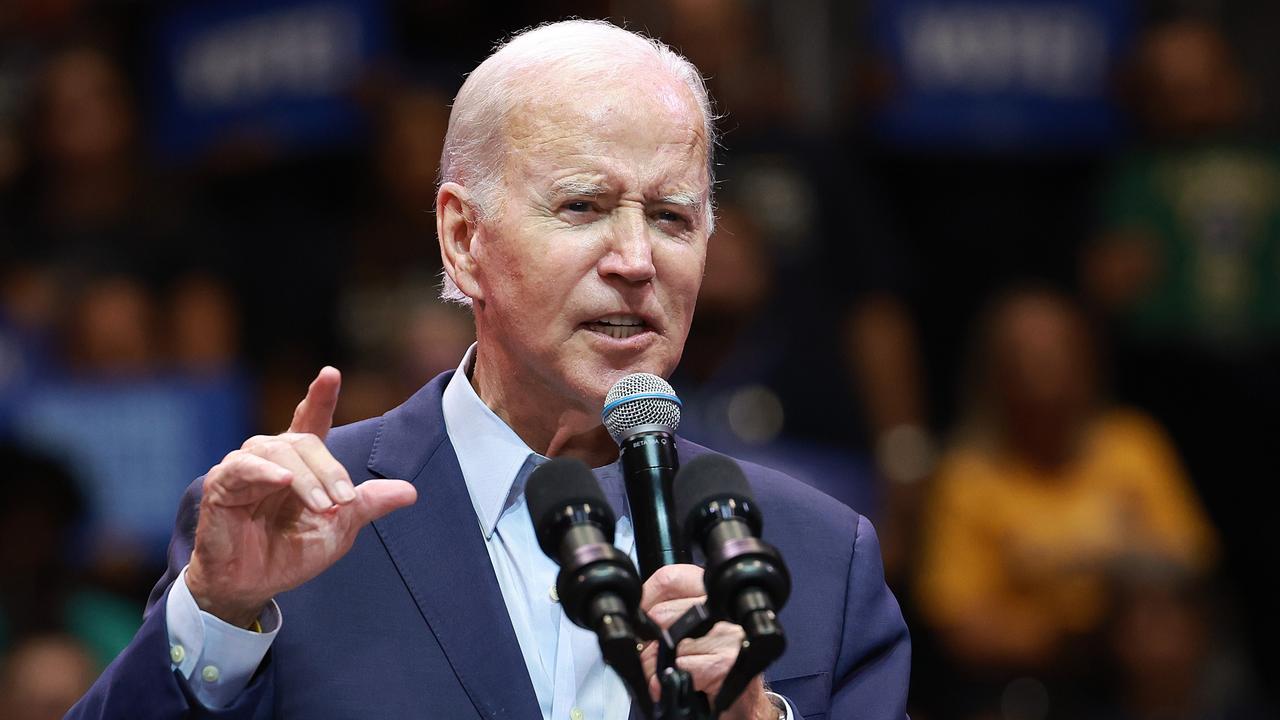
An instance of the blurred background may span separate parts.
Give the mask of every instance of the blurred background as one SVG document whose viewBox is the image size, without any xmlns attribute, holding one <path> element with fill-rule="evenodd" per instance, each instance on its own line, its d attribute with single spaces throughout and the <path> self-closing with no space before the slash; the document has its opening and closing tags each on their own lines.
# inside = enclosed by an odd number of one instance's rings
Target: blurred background
<svg viewBox="0 0 1280 720">
<path fill-rule="evenodd" d="M 673 383 L 686 402 L 685 436 L 783 469 L 868 513 L 880 530 L 889 582 L 905 608 L 915 644 L 911 715 L 928 720 L 1087 718 L 1150 720 L 1277 717 L 1277 548 L 1262 493 L 1280 474 L 1270 436 L 1280 396 L 1280 5 L 1266 0 L 619 0 L 523 2 L 519 8 L 455 0 L 0 0 L 0 719 L 58 718 L 138 628 L 146 594 L 159 572 L 182 488 L 254 432 L 279 432 L 322 363 L 345 371 L 339 422 L 383 413 L 459 359 L 473 336 L 468 314 L 436 301 L 440 264 L 431 209 L 450 97 L 497 40 L 531 24 L 571 16 L 612 19 L 671 43 L 707 74 L 721 117 L 717 228 L 687 354 Z"/>
</svg>

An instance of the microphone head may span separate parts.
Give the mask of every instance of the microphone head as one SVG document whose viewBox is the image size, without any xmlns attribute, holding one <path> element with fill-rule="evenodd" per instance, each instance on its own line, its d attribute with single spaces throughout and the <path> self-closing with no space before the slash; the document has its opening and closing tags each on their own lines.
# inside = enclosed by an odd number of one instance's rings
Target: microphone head
<svg viewBox="0 0 1280 720">
<path fill-rule="evenodd" d="M 668 382 L 662 378 L 648 373 L 635 373 L 622 378 L 607 392 L 601 420 L 616 441 L 621 442 L 630 429 L 645 425 L 659 425 L 673 433 L 679 424 L 681 402 Z"/>
<path fill-rule="evenodd" d="M 526 502 L 541 547 L 548 556 L 556 557 L 563 530 L 561 521 L 567 518 L 564 511 L 568 506 L 590 505 L 590 516 L 602 524 L 601 529 L 609 541 L 614 540 L 615 516 L 592 471 L 582 461 L 572 458 L 555 458 L 536 468 L 528 479 L 525 490 Z"/>
<path fill-rule="evenodd" d="M 730 458 L 716 454 L 705 454 L 695 458 L 681 467 L 674 481 L 674 498 L 677 516 L 683 520 L 686 533 L 692 536 L 700 535 L 704 508 L 713 501 L 734 500 L 744 514 L 742 518 L 748 522 L 757 536 L 760 531 L 760 520 L 752 490 L 740 466 Z"/>
</svg>

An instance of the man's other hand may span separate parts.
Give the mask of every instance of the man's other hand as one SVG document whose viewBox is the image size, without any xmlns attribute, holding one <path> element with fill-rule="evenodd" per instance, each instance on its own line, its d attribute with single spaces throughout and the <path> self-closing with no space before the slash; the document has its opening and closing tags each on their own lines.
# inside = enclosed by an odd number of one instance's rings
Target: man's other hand
<svg viewBox="0 0 1280 720">
<path fill-rule="evenodd" d="M 212 468 L 205 477 L 193 552 L 185 581 L 200 608 L 234 625 L 249 628 L 273 597 L 319 575 L 349 550 L 359 529 L 369 522 L 416 500 L 416 489 L 406 481 L 373 479 L 354 487 L 344 467 L 330 453 L 323 442 L 332 425 L 342 377 L 334 367 L 323 367 L 296 409 L 288 432 L 273 436 L 254 436 Z"/>
<path fill-rule="evenodd" d="M 707 635 L 701 638 L 682 640 L 677 649 L 677 667 L 690 673 L 696 690 L 705 692 L 712 702 L 735 662 L 745 634 L 738 625 L 719 621 Z M 661 567 L 644 583 L 640 607 L 663 629 L 668 628 L 691 607 L 706 601 L 702 568 L 692 565 L 678 564 Z M 738 699 L 722 717 L 728 720 L 776 720 L 778 713 L 766 695 L 761 677 L 757 676 L 751 681 Z M 649 642 L 644 647 L 641 657 L 654 701 L 659 701 L 660 683 L 657 674 L 657 642 Z"/>
</svg>

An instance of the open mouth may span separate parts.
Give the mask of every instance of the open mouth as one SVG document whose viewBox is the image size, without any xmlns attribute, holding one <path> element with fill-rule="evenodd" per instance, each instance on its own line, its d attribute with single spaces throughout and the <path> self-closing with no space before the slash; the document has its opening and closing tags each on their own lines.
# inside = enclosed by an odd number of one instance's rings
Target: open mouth
<svg viewBox="0 0 1280 720">
<path fill-rule="evenodd" d="M 606 316 L 583 324 L 589 330 L 603 334 L 615 339 L 626 339 L 638 335 L 651 329 L 639 316 L 618 314 Z"/>
</svg>

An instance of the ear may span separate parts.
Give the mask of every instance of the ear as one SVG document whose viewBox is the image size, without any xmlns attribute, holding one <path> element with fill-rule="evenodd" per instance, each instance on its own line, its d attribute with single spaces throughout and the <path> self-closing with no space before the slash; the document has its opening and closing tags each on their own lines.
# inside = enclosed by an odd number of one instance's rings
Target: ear
<svg viewBox="0 0 1280 720">
<path fill-rule="evenodd" d="M 476 239 L 480 231 L 476 209 L 470 194 L 466 188 L 454 182 L 442 183 L 437 195 L 436 208 L 437 231 L 444 270 L 462 292 L 476 302 L 483 299 L 477 273 L 478 264 L 473 253 L 476 248 Z"/>
</svg>

